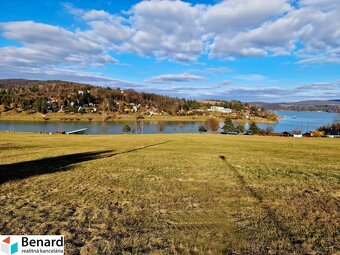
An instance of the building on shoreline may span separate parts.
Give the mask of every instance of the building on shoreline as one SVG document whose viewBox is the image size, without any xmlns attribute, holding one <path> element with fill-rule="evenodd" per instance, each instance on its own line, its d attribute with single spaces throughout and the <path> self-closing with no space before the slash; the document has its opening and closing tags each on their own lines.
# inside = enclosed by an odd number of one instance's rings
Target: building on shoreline
<svg viewBox="0 0 340 255">
<path fill-rule="evenodd" d="M 211 106 L 208 110 L 208 111 L 217 112 L 225 113 L 229 114 L 232 113 L 232 109 L 228 108 L 221 107 L 215 106 Z"/>
</svg>

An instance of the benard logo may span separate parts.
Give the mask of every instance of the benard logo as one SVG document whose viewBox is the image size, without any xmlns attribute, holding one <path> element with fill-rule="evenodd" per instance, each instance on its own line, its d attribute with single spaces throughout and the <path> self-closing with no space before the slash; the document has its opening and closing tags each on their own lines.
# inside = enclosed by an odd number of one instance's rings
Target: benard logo
<svg viewBox="0 0 340 255">
<path fill-rule="evenodd" d="M 11 238 L 9 235 L 8 237 L 2 240 L 1 243 L 1 255 L 10 255 L 14 254 L 18 252 L 18 242 L 12 243 L 11 242 Z"/>
</svg>

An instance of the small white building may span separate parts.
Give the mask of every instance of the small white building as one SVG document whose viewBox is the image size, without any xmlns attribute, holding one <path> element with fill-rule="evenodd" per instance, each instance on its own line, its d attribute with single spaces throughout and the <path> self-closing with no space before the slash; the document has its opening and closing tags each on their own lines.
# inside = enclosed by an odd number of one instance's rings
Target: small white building
<svg viewBox="0 0 340 255">
<path fill-rule="evenodd" d="M 209 108 L 208 111 L 212 111 L 224 113 L 232 113 L 232 109 L 228 108 L 221 107 L 215 106 L 211 106 L 210 110 Z"/>
</svg>

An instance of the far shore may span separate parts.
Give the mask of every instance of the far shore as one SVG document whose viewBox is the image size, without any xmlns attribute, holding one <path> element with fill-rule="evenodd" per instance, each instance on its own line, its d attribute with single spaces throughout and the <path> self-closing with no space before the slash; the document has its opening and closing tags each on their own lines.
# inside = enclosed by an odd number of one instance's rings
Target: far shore
<svg viewBox="0 0 340 255">
<path fill-rule="evenodd" d="M 136 122 L 136 116 L 129 114 L 120 114 L 122 115 L 114 114 L 76 114 L 54 113 L 49 113 L 45 114 L 35 113 L 31 114 L 25 113 L 17 113 L 13 114 L 1 113 L 0 116 L 0 121 L 14 121 L 37 122 L 102 122 Z M 157 115 L 152 116 L 144 116 L 143 120 L 150 122 L 154 121 L 158 122 L 162 121 L 166 122 L 170 121 L 179 122 L 202 122 L 206 121 L 210 117 L 214 117 L 212 116 L 193 115 L 189 116 L 177 116 Z M 246 122 L 267 123 L 275 123 L 279 122 L 267 119 L 234 119 L 235 122 L 241 122 L 248 123 Z M 224 121 L 225 118 L 215 116 L 221 121 Z"/>
</svg>

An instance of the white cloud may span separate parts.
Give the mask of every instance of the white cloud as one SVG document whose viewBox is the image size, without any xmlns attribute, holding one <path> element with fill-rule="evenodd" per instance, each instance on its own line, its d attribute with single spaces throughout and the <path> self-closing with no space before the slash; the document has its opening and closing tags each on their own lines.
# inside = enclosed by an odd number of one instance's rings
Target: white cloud
<svg viewBox="0 0 340 255">
<path fill-rule="evenodd" d="M 291 10 L 290 5 L 287 0 L 226 0 L 211 6 L 209 6 L 203 16 L 202 22 L 205 29 L 208 34 L 211 33 L 217 35 L 233 33 L 240 31 L 244 31 L 256 27 L 269 20 Z"/>
<path fill-rule="evenodd" d="M 333 9 L 329 11 L 325 11 L 309 6 L 299 9 L 294 9 L 282 16 L 265 22 L 258 27 L 239 32 L 234 35 L 230 34 L 220 34 L 216 35 L 211 46 L 212 56 L 217 57 L 260 56 L 290 54 L 295 54 L 299 57 L 305 59 L 313 59 L 313 61 L 301 61 L 305 63 L 310 63 L 318 61 L 323 62 L 339 62 L 339 56 L 334 54 L 334 49 L 340 46 L 340 30 L 339 9 Z M 332 55 L 329 59 L 327 55 Z"/>
<path fill-rule="evenodd" d="M 340 58 L 336 50 L 340 45 L 340 6 L 340 0 L 303 0 L 299 2 L 299 7 L 292 6 L 289 0 L 225 0 L 212 5 L 192 4 L 178 0 L 144 0 L 131 7 L 131 9 L 123 14 L 112 14 L 102 10 L 86 10 L 78 9 L 69 4 L 65 4 L 66 9 L 89 26 L 89 30 L 72 32 L 60 27 L 53 26 L 31 22 L 18 22 L 2 23 L 3 36 L 21 42 L 29 50 L 42 49 L 69 57 L 58 56 L 53 58 L 75 63 L 96 62 L 115 62 L 108 52 L 112 50 L 121 53 L 130 52 L 145 56 L 153 56 L 159 59 L 173 60 L 183 62 L 189 62 L 196 61 L 199 56 L 207 54 L 211 57 L 218 58 L 234 59 L 240 57 L 261 57 L 273 55 L 295 55 L 302 60 L 298 63 L 308 64 L 318 62 L 338 63 Z"/>
<path fill-rule="evenodd" d="M 47 65 L 70 64 L 85 66 L 89 64 L 96 64 L 113 63 L 118 62 L 106 52 L 105 45 L 95 38 L 92 31 L 79 31 L 71 32 L 63 28 L 55 26 L 38 23 L 30 21 L 24 22 L 16 22 L 0 23 L 0 28 L 3 32 L 3 37 L 10 39 L 20 41 L 22 45 L 17 47 L 12 46 L 0 48 L 0 53 L 3 58 L 2 64 L 7 64 L 11 65 L 18 64 L 33 66 Z"/>
<path fill-rule="evenodd" d="M 127 12 L 115 14 L 102 10 L 86 10 L 78 9 L 69 4 L 65 4 L 66 9 L 88 28 L 82 29 L 68 30 L 62 27 L 39 23 L 32 21 L 4 22 L 0 24 L 0 32 L 3 37 L 18 42 L 15 46 L 8 45 L 0 47 L 1 67 L 24 68 L 37 68 L 43 66 L 51 68 L 60 68 L 68 65 L 80 70 L 87 66 L 95 66 L 118 62 L 112 56 L 111 52 L 124 53 L 133 53 L 145 56 L 152 56 L 160 60 L 168 60 L 184 62 L 190 62 L 197 61 L 201 55 L 213 58 L 234 59 L 240 57 L 259 57 L 289 54 L 297 56 L 299 64 L 331 63 L 340 63 L 340 0 L 300 0 L 297 6 L 292 6 L 288 0 L 224 0 L 211 5 L 193 4 L 178 0 L 144 0 L 131 7 Z M 220 70 L 207 70 L 206 73 L 220 72 Z"/>
<path fill-rule="evenodd" d="M 53 80 L 65 80 L 69 81 L 85 83 L 93 85 L 109 87 L 139 88 L 141 87 L 145 88 L 147 86 L 142 83 L 130 81 L 108 77 L 102 74 L 98 73 L 90 72 L 75 70 L 67 68 L 43 67 L 18 67 L 15 69 L 0 65 L 0 79 L 20 78 L 25 79 Z"/>
<path fill-rule="evenodd" d="M 91 10 L 87 12 L 86 11 L 83 15 L 83 18 L 86 20 L 90 20 L 105 19 L 110 17 L 111 15 L 108 13 L 102 10 Z"/>
<path fill-rule="evenodd" d="M 302 99 L 306 100 L 319 99 L 333 99 L 338 98 L 340 94 L 339 85 L 339 80 L 334 82 L 324 82 L 309 84 L 299 85 L 295 87 L 289 88 L 285 86 L 276 87 L 255 86 L 257 87 L 249 86 L 230 86 L 223 91 L 218 94 L 220 98 L 227 99 L 234 99 L 236 98 L 243 101 L 263 101 L 267 102 L 290 101 L 298 101 Z M 333 89 L 330 88 L 333 86 Z"/>
<path fill-rule="evenodd" d="M 189 71 L 191 72 L 207 74 L 216 74 L 231 73 L 233 71 L 232 69 L 227 67 L 220 66 L 218 67 L 209 67 L 201 69 L 190 69 Z"/>
<path fill-rule="evenodd" d="M 205 79 L 204 77 L 190 74 L 186 73 L 182 73 L 184 74 L 167 74 L 151 77 L 150 79 L 146 80 L 146 82 L 153 83 L 159 83 L 168 84 L 172 83 L 191 82 L 195 82 L 204 81 Z"/>
<path fill-rule="evenodd" d="M 203 49 L 203 43 L 201 40 L 201 36 L 199 24 L 199 19 L 201 14 L 200 10 L 197 6 L 193 6 L 188 3 L 180 1 L 167 1 L 152 0 L 148 1 L 143 1 L 135 5 L 130 11 L 130 19 L 131 25 L 136 31 L 126 49 L 142 55 L 153 55 L 160 59 L 169 59 L 181 61 L 195 61 L 201 53 Z"/>
<path fill-rule="evenodd" d="M 268 78 L 264 76 L 259 74 L 251 74 L 247 75 L 239 75 L 235 77 L 237 79 L 247 81 L 263 81 L 267 79 Z"/>
</svg>

